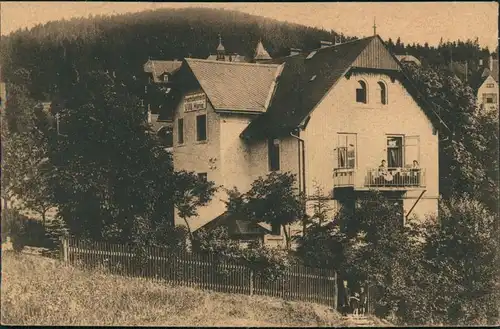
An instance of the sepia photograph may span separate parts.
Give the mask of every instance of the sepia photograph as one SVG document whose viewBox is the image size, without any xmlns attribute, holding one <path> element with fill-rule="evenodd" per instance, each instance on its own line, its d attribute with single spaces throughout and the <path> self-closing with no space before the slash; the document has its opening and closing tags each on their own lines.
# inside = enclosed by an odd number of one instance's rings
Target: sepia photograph
<svg viewBox="0 0 500 329">
<path fill-rule="evenodd" d="M 174 2 L 0 1 L 1 231 L 1 325 L 32 326 L 337 327 L 500 326 L 500 259 L 498 2 Z"/>
</svg>

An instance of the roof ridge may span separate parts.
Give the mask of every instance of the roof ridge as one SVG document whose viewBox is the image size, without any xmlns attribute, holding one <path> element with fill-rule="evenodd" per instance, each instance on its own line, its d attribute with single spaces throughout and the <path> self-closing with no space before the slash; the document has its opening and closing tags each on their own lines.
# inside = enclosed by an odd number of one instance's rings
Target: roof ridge
<svg viewBox="0 0 500 329">
<path fill-rule="evenodd" d="M 276 68 L 280 66 L 280 64 L 269 64 L 255 63 L 235 62 L 220 61 L 214 60 L 200 59 L 190 58 L 186 58 L 184 59 L 188 62 L 197 62 L 212 63 L 230 65 L 234 65 L 251 66 L 255 67 L 255 66 Z"/>
<path fill-rule="evenodd" d="M 364 37 L 366 38 L 357 39 L 342 43 L 330 45 L 330 46 L 316 48 L 311 50 L 309 53 L 315 51 L 323 50 L 324 49 L 328 49 L 353 43 L 358 42 L 377 37 L 377 35 L 372 35 L 374 36 Z"/>
</svg>

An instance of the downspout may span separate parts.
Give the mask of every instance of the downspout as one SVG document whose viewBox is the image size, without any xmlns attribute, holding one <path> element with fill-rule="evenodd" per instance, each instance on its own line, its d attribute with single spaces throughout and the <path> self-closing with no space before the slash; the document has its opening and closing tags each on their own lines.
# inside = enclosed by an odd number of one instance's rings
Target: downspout
<svg viewBox="0 0 500 329">
<path fill-rule="evenodd" d="M 297 135 L 296 135 L 292 132 L 290 132 L 290 136 L 298 140 L 298 162 L 299 168 L 298 166 L 299 174 L 299 191 L 301 187 L 304 195 L 305 198 L 306 194 L 306 183 L 305 160 L 305 141 L 302 139 Z M 306 223 L 303 218 L 303 234 L 305 234 L 306 227 Z M 304 209 L 304 214 L 306 213 L 306 209 Z M 303 207 L 306 207 L 305 203 Z M 302 165 L 301 162 L 301 157 L 302 159 Z"/>
<path fill-rule="evenodd" d="M 423 190 L 411 208 L 408 212 L 405 218 L 405 220 L 408 220 L 409 216 L 417 204 L 420 200 L 423 195 L 426 191 L 427 190 Z"/>
</svg>

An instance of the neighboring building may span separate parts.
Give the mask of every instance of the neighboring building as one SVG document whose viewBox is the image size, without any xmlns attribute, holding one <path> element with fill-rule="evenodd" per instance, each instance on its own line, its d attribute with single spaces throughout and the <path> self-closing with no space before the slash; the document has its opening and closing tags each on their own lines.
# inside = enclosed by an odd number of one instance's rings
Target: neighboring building
<svg viewBox="0 0 500 329">
<path fill-rule="evenodd" d="M 421 61 L 415 57 L 411 55 L 406 54 L 404 55 L 395 55 L 396 58 L 402 63 L 413 63 L 419 66 L 421 66 Z"/>
<path fill-rule="evenodd" d="M 209 60 L 213 60 L 231 62 L 249 62 L 249 60 L 244 56 L 234 53 L 227 52 L 222 42 L 222 38 L 219 34 L 219 44 L 216 50 L 216 54 L 212 54 L 206 59 Z"/>
<path fill-rule="evenodd" d="M 499 82 L 498 59 L 494 59 L 490 56 L 487 67 L 483 68 L 480 78 L 478 79 L 473 87 L 477 92 L 477 103 L 479 107 L 483 110 L 488 111 L 498 111 L 499 107 Z"/>
<path fill-rule="evenodd" d="M 154 60 L 148 60 L 144 65 L 144 71 L 146 74 L 148 83 L 145 87 L 145 99 L 147 111 L 148 121 L 151 125 L 153 130 L 161 137 L 166 147 L 171 148 L 173 143 L 172 136 L 172 113 L 168 113 L 172 96 L 172 82 L 174 74 L 178 71 L 181 66 L 182 62 L 177 60 L 172 61 Z"/>
<path fill-rule="evenodd" d="M 255 223 L 247 219 L 228 212 L 225 212 L 218 217 L 202 226 L 202 228 L 208 231 L 220 227 L 222 227 L 226 229 L 231 239 L 239 241 L 243 247 L 253 242 L 257 242 L 261 244 L 267 242 L 266 237 L 272 236 L 272 232 L 267 225 Z M 195 234 L 200 231 L 198 229 Z"/>
<path fill-rule="evenodd" d="M 297 173 L 299 189 L 312 197 L 316 183 L 327 191 L 332 207 L 338 210 L 340 206 L 354 207 L 355 201 L 371 189 L 379 190 L 401 205 L 401 213 L 407 216 L 414 214 L 422 218 L 437 214 L 439 191 L 439 173 L 438 128 L 446 127 L 436 113 L 403 72 L 398 61 L 378 36 L 374 36 L 341 44 L 319 48 L 309 53 L 297 52 L 293 55 L 273 60 L 268 60 L 269 64 L 186 59 L 176 76 L 176 85 L 179 92 L 175 104 L 173 133 L 174 137 L 173 157 L 175 170 L 195 171 L 201 176 L 227 188 L 237 187 L 241 192 L 247 191 L 254 180 L 273 171 Z M 224 214 L 226 194 L 221 189 L 206 207 L 199 208 L 199 217 L 190 219 L 192 228 L 196 230 Z M 261 233 L 265 242 L 283 243 L 280 228 L 272 227 Z M 301 233 L 302 225 L 289 228 L 289 233 Z M 379 170 L 380 162 L 386 161 L 388 169 Z M 176 223 L 182 225 L 182 221 L 176 214 Z M 419 168 L 411 168 L 415 160 Z"/>
</svg>

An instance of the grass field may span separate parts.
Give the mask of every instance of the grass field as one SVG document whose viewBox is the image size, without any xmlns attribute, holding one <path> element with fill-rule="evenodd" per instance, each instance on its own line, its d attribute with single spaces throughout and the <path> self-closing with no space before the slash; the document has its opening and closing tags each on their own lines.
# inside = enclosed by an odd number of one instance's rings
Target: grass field
<svg viewBox="0 0 500 329">
<path fill-rule="evenodd" d="M 148 282 L 138 279 L 119 277 L 100 272 L 84 271 L 64 265 L 56 260 L 28 254 L 16 254 L 11 251 L 2 251 L 2 297 L 1 314 L 2 324 L 29 325 L 135 325 L 162 326 L 343 326 L 350 325 L 347 320 L 342 319 L 338 313 L 325 306 L 307 303 L 289 302 L 279 299 L 263 297 L 225 294 L 180 287 L 175 287 Z"/>
</svg>

